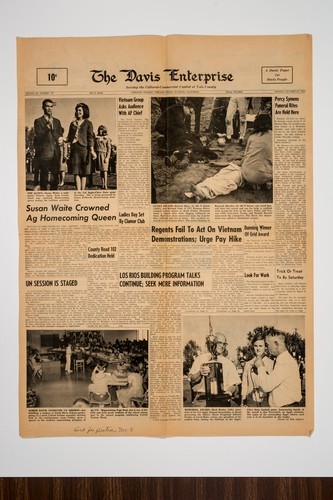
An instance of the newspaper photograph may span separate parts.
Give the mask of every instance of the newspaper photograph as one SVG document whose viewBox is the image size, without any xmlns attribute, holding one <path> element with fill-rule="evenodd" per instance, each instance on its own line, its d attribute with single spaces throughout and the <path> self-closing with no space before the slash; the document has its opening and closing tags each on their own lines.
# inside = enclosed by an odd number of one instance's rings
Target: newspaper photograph
<svg viewBox="0 0 333 500">
<path fill-rule="evenodd" d="M 150 36 L 95 38 L 18 38 L 18 181 L 20 256 L 19 387 L 20 433 L 22 437 L 71 436 L 194 436 L 311 435 L 314 426 L 313 361 L 312 68 L 312 42 L 310 34 L 278 36 Z"/>
</svg>

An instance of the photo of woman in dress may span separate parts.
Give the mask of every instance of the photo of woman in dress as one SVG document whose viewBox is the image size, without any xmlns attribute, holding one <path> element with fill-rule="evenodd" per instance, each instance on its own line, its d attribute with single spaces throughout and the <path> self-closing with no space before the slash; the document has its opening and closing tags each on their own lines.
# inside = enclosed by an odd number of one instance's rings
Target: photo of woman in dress
<svg viewBox="0 0 333 500">
<path fill-rule="evenodd" d="M 94 149 L 94 135 L 92 122 L 88 119 L 90 115 L 89 108 L 85 103 L 78 103 L 75 108 L 75 118 L 70 125 L 67 140 L 70 144 L 70 162 L 73 175 L 74 173 L 76 188 L 78 190 L 86 190 L 87 177 L 91 174 L 91 159 L 95 160 L 97 156 Z"/>
<path fill-rule="evenodd" d="M 107 183 L 109 164 L 111 153 L 111 141 L 108 135 L 107 128 L 103 125 L 99 125 L 97 135 L 95 139 L 95 152 L 97 156 L 96 163 L 96 169 L 100 171 L 101 180 L 102 184 L 102 189 L 108 189 L 108 185 Z"/>
<path fill-rule="evenodd" d="M 267 356 L 265 344 L 265 339 L 264 334 L 258 333 L 254 335 L 251 345 L 255 355 L 253 358 L 245 363 L 242 379 L 242 404 L 251 407 L 268 407 L 268 394 L 264 392 L 259 383 L 258 371 L 255 366 L 255 362 L 257 358 L 261 358 L 263 362 L 266 371 L 269 375 L 273 369 L 273 360 Z"/>
</svg>

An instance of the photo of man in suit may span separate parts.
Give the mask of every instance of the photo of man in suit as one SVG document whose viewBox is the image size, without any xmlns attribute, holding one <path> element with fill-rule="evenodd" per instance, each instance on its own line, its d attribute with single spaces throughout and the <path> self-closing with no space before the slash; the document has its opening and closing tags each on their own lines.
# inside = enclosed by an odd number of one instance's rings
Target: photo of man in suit
<svg viewBox="0 0 333 500">
<path fill-rule="evenodd" d="M 34 124 L 34 143 L 35 147 L 34 170 L 34 190 L 47 190 L 48 182 L 50 185 L 50 190 L 57 190 L 59 182 L 59 172 L 61 152 L 60 147 L 63 142 L 63 134 L 64 130 L 62 127 L 59 119 L 53 117 L 53 106 L 56 104 L 50 99 L 45 99 L 42 103 L 42 107 L 44 114 L 39 118 L 35 119 Z"/>
</svg>

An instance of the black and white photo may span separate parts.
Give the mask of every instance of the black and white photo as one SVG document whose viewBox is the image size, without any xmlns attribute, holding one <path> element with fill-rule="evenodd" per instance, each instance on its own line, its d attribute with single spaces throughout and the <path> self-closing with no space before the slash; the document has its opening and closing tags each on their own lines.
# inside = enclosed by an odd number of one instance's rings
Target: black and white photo
<svg viewBox="0 0 333 500">
<path fill-rule="evenodd" d="M 142 407 L 148 407 L 148 331 L 140 330 L 59 330 L 52 331 L 44 330 L 27 330 L 27 407 L 50 408 L 86 407 L 131 408 Z"/>
<path fill-rule="evenodd" d="M 26 166 L 26 191 L 69 190 L 108 190 L 117 188 L 117 182 L 116 99 L 110 98 L 57 98 L 52 96 L 44 99 L 32 98 L 25 98 L 25 115 L 26 119 L 25 134 Z"/>
<path fill-rule="evenodd" d="M 153 203 L 273 203 L 273 159 L 272 100 L 271 96 L 255 97 L 242 96 L 226 97 L 187 97 L 151 98 L 151 132 Z"/>
<path fill-rule="evenodd" d="M 278 408 L 285 407 L 305 407 L 305 361 L 304 316 L 300 315 L 255 315 L 226 316 L 222 315 L 202 316 L 183 316 L 183 356 L 184 406 L 189 407 L 230 406 Z"/>
</svg>

